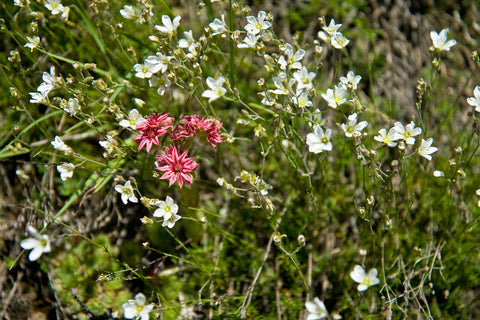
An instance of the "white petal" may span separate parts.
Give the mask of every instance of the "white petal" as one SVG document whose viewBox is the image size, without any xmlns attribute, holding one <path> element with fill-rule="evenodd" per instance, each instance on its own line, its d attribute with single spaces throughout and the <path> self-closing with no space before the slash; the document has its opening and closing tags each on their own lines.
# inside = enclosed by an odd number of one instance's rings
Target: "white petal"
<svg viewBox="0 0 480 320">
<path fill-rule="evenodd" d="M 467 97 L 467 103 L 472 106 L 477 107 L 480 105 L 480 103 L 477 99 L 473 97 L 469 97 L 468 99 Z"/>
<path fill-rule="evenodd" d="M 42 255 L 43 251 L 41 246 L 37 246 L 31 251 L 29 255 L 29 259 L 30 261 L 34 261 L 36 260 Z"/>
<path fill-rule="evenodd" d="M 368 286 L 367 286 L 363 284 L 359 284 L 357 288 L 358 291 L 361 292 L 362 292 L 368 289 Z"/>
<path fill-rule="evenodd" d="M 145 304 L 146 300 L 146 298 L 144 294 L 142 293 L 138 293 L 135 297 L 135 301 L 137 305 L 143 306 Z"/>
<path fill-rule="evenodd" d="M 40 246 L 40 241 L 36 239 L 30 238 L 29 238 L 22 240 L 20 243 L 20 245 L 23 249 L 30 250 L 36 247 Z"/>
<path fill-rule="evenodd" d="M 39 234 L 37 230 L 33 227 L 29 225 L 27 227 L 27 232 L 33 236 L 38 238 L 39 236 Z"/>
<path fill-rule="evenodd" d="M 480 86 L 476 86 L 474 90 L 474 95 L 478 102 L 479 99 L 480 101 Z"/>
<path fill-rule="evenodd" d="M 123 304 L 124 313 L 124 317 L 127 319 L 132 319 L 137 316 L 137 312 L 136 307 L 134 304 L 128 303 L 124 303 L 126 304 Z"/>
<path fill-rule="evenodd" d="M 363 282 L 363 281 L 365 277 L 365 272 L 363 268 L 359 265 L 357 265 L 353 268 L 355 269 L 350 273 L 350 277 L 356 282 L 359 283 Z"/>
</svg>

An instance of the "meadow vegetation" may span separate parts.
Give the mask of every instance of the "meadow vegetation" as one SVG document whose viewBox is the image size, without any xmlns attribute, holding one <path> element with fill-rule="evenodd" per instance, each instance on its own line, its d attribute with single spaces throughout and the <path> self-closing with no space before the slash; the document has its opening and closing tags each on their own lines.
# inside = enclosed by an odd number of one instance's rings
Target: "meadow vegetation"
<svg viewBox="0 0 480 320">
<path fill-rule="evenodd" d="M 273 1 L 60 0 L 9 0 L 0 2 L 0 108 L 0 208 L 0 316 L 4 319 L 329 319 L 480 319 L 480 208 L 479 149 L 480 79 L 478 1 L 466 3 L 410 4 L 406 1 Z"/>
</svg>

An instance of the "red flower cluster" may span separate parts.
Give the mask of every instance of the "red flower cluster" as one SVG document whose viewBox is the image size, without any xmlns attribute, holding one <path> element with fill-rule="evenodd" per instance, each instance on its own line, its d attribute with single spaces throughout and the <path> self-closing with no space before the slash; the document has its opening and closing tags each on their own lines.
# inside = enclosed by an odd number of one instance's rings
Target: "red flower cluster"
<svg viewBox="0 0 480 320">
<path fill-rule="evenodd" d="M 217 143 L 221 143 L 222 139 L 219 131 L 222 125 L 218 120 L 202 118 L 194 115 L 192 116 L 186 116 L 182 119 L 183 125 L 177 124 L 170 134 L 171 140 L 175 142 L 183 139 L 184 138 L 192 137 L 198 135 L 205 138 L 215 149 Z"/>
<path fill-rule="evenodd" d="M 138 150 L 140 151 L 146 145 L 146 151 L 149 152 L 153 144 L 158 145 L 160 141 L 157 139 L 168 132 L 170 139 L 174 145 L 165 148 L 165 151 L 156 156 L 158 166 L 156 169 L 165 172 L 159 179 L 169 179 L 169 187 L 177 180 L 181 189 L 184 181 L 190 185 L 193 179 L 190 173 L 196 169 L 198 165 L 193 158 L 187 158 L 188 149 L 180 154 L 180 150 L 178 146 L 184 140 L 199 136 L 205 138 L 215 149 L 217 144 L 223 141 L 219 131 L 222 125 L 218 120 L 199 117 L 194 115 L 185 117 L 179 121 L 183 124 L 178 124 L 173 127 L 174 118 L 168 117 L 168 113 L 160 114 L 156 113 L 148 117 L 145 122 L 137 125 L 135 129 L 141 133 L 132 139 L 139 144 Z"/>
<path fill-rule="evenodd" d="M 169 113 L 164 113 L 160 116 L 157 112 L 148 117 L 145 122 L 141 123 L 136 126 L 136 130 L 141 133 L 133 138 L 134 141 L 139 144 L 138 151 L 140 151 L 145 144 L 146 146 L 146 150 L 148 154 L 153 144 L 159 145 L 158 138 L 168 132 L 171 128 L 174 118 L 168 117 Z"/>
</svg>

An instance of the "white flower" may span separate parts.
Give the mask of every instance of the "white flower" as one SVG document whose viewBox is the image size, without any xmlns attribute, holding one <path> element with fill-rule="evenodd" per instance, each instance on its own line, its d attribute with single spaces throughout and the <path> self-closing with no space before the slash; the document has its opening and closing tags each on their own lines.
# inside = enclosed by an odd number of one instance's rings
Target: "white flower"
<svg viewBox="0 0 480 320">
<path fill-rule="evenodd" d="M 53 14 L 55 14 L 54 15 L 62 13 L 64 9 L 64 7 L 61 3 L 60 0 L 46 0 L 46 2 L 45 7 L 52 12 L 50 13 Z"/>
<path fill-rule="evenodd" d="M 317 320 L 326 318 L 328 315 L 328 313 L 324 303 L 317 297 L 315 297 L 313 301 L 313 302 L 308 301 L 308 302 L 304 303 L 308 313 L 306 320 Z"/>
<path fill-rule="evenodd" d="M 159 208 L 154 211 L 153 216 L 156 217 L 163 217 L 163 222 L 161 226 L 171 228 L 175 225 L 176 221 L 180 220 L 181 216 L 176 214 L 178 211 L 178 206 L 171 197 L 167 196 L 165 201 L 158 201 L 154 204 Z"/>
<path fill-rule="evenodd" d="M 359 283 L 358 288 L 357 286 L 358 291 L 362 292 L 368 289 L 368 287 L 376 285 L 380 283 L 380 281 L 377 276 L 378 272 L 376 268 L 373 268 L 369 270 L 368 274 L 366 274 L 364 269 L 359 265 L 355 265 L 354 270 L 350 273 L 350 277 L 356 282 Z"/>
<path fill-rule="evenodd" d="M 445 176 L 444 172 L 439 170 L 435 170 L 433 173 L 434 176 L 438 178 L 443 177 Z"/>
<path fill-rule="evenodd" d="M 61 138 L 57 136 L 55 136 L 54 141 L 51 141 L 51 143 L 55 150 L 63 151 L 65 155 L 69 155 L 73 153 L 73 150 L 63 142 Z"/>
<path fill-rule="evenodd" d="M 320 153 L 325 150 L 326 151 L 332 151 L 332 143 L 330 142 L 331 134 L 332 133 L 331 129 L 326 129 L 324 132 L 321 126 L 317 124 L 313 125 L 314 132 L 307 134 L 306 142 L 309 148 L 309 152 L 315 153 L 316 154 Z"/>
<path fill-rule="evenodd" d="M 341 49 L 345 47 L 349 44 L 350 40 L 345 37 L 342 33 L 338 32 L 331 37 L 331 45 L 335 48 L 337 49 Z"/>
<path fill-rule="evenodd" d="M 137 125 L 141 123 L 145 122 L 145 120 L 139 113 L 136 109 L 133 109 L 129 112 L 128 119 L 124 119 L 119 122 L 119 125 L 126 128 L 130 128 L 134 130 L 135 130 Z"/>
<path fill-rule="evenodd" d="M 124 317 L 127 319 L 132 319 L 149 320 L 149 314 L 153 309 L 153 304 L 145 305 L 146 299 L 145 294 L 139 293 L 135 296 L 135 300 L 130 300 L 122 305 L 124 312 Z"/>
<path fill-rule="evenodd" d="M 126 19 L 132 20 L 136 20 L 136 14 L 133 7 L 129 5 L 124 5 L 123 9 L 122 9 L 119 11 L 122 16 Z"/>
<path fill-rule="evenodd" d="M 331 19 L 331 20 L 328 26 L 325 26 L 321 28 L 326 32 L 327 35 L 331 37 L 332 36 L 339 31 L 337 30 L 343 25 L 341 24 L 336 24 L 334 19 Z"/>
<path fill-rule="evenodd" d="M 29 92 L 29 93 L 31 96 L 30 103 L 42 103 L 47 104 L 47 93 L 41 92 Z"/>
<path fill-rule="evenodd" d="M 60 77 L 56 77 L 55 72 L 55 67 L 51 65 L 50 69 L 50 73 L 44 72 L 43 72 L 42 76 L 43 82 L 37 88 L 37 90 L 46 96 L 50 91 L 57 87 L 60 79 Z"/>
<path fill-rule="evenodd" d="M 209 26 L 212 30 L 213 31 L 212 35 L 222 34 L 227 30 L 227 26 L 226 26 L 224 14 L 221 15 L 221 20 L 217 18 L 213 19 L 215 20 L 209 24 Z"/>
<path fill-rule="evenodd" d="M 283 72 L 278 75 L 279 76 L 272 77 L 274 84 L 277 89 L 273 89 L 267 90 L 270 92 L 277 95 L 285 95 L 289 94 L 289 90 L 294 83 L 295 81 L 293 78 L 288 81 L 287 80 L 287 75 Z M 284 85 L 287 84 L 287 86 Z"/>
<path fill-rule="evenodd" d="M 374 137 L 374 140 L 378 141 L 387 145 L 390 147 L 394 147 L 397 145 L 396 140 L 402 139 L 402 136 L 393 128 L 389 129 L 388 134 L 386 129 L 383 128 L 379 130 L 379 135 Z"/>
<path fill-rule="evenodd" d="M 30 0 L 14 0 L 14 5 L 20 7 L 24 7 L 30 5 Z"/>
<path fill-rule="evenodd" d="M 348 88 L 354 90 L 358 89 L 357 88 L 357 86 L 360 81 L 362 77 L 359 75 L 354 75 L 356 74 L 352 71 L 348 71 L 346 78 L 345 76 L 340 77 L 340 81 Z"/>
<path fill-rule="evenodd" d="M 313 88 L 313 86 L 312 82 L 316 75 L 316 73 L 312 72 L 308 72 L 307 68 L 306 67 L 302 67 L 299 71 L 293 73 L 293 76 L 297 82 L 297 90 L 300 90 L 305 89 L 309 90 Z"/>
<path fill-rule="evenodd" d="M 163 218 L 168 220 L 170 217 L 178 212 L 178 206 L 170 196 L 167 196 L 165 200 L 163 201 L 158 201 L 154 204 L 159 208 L 154 211 L 153 216 L 156 217 L 163 217 Z"/>
<path fill-rule="evenodd" d="M 69 13 L 70 9 L 70 7 L 66 6 L 68 7 L 63 7 L 63 9 L 61 13 L 61 19 L 65 21 L 68 20 Z"/>
<path fill-rule="evenodd" d="M 302 91 L 297 97 L 292 97 L 293 102 L 299 107 L 303 109 L 309 107 L 313 105 L 313 103 L 310 99 L 309 95 L 306 91 Z"/>
<path fill-rule="evenodd" d="M 302 65 L 300 61 L 302 60 L 305 54 L 305 50 L 301 49 L 298 50 L 294 53 L 292 44 L 286 43 L 285 46 L 285 50 L 284 55 L 281 55 L 278 60 L 278 63 L 283 71 L 287 69 L 287 67 L 291 69 L 301 69 Z"/>
<path fill-rule="evenodd" d="M 153 74 L 159 71 L 162 67 L 162 65 L 157 64 L 153 64 L 145 60 L 144 64 L 136 64 L 134 65 L 134 69 L 136 72 L 135 76 L 139 78 L 142 78 L 147 79 L 151 78 Z"/>
<path fill-rule="evenodd" d="M 438 149 L 437 147 L 431 146 L 433 142 L 433 138 L 430 138 L 426 140 L 422 139 L 421 144 L 418 149 L 418 151 L 417 151 L 419 155 L 427 159 L 427 160 L 431 160 L 432 158 L 431 154 L 437 151 Z"/>
<path fill-rule="evenodd" d="M 416 136 L 422 133 L 422 129 L 418 127 L 416 128 L 415 129 L 415 124 L 412 120 L 411 123 L 404 127 L 402 123 L 398 122 L 395 123 L 393 129 L 395 129 L 402 137 L 406 144 L 411 145 L 415 144 L 415 140 L 414 136 Z"/>
<path fill-rule="evenodd" d="M 267 16 L 265 12 L 263 11 L 259 11 L 257 17 L 251 16 L 247 16 L 246 18 L 249 23 L 243 28 L 249 33 L 255 35 L 260 33 L 261 31 L 266 30 L 271 27 L 271 23 L 270 22 L 265 20 Z"/>
<path fill-rule="evenodd" d="M 20 244 L 21 247 L 26 250 L 32 250 L 29 255 L 29 260 L 34 261 L 41 257 L 42 253 L 47 253 L 51 251 L 50 238 L 46 235 L 40 235 L 35 228 L 31 226 L 27 226 L 27 231 L 33 238 L 28 238 L 21 241 Z"/>
<path fill-rule="evenodd" d="M 121 194 L 121 198 L 123 203 L 127 205 L 128 201 L 135 203 L 139 202 L 135 195 L 130 181 L 126 181 L 124 185 L 116 185 L 114 189 L 119 193 Z"/>
<path fill-rule="evenodd" d="M 430 34 L 433 44 L 432 48 L 438 52 L 445 51 L 450 51 L 450 48 L 456 44 L 456 40 L 452 39 L 447 41 L 448 29 L 442 29 L 439 35 L 436 31 L 431 31 Z"/>
<path fill-rule="evenodd" d="M 264 196 L 268 195 L 268 190 L 272 189 L 272 186 L 264 181 L 264 180 L 258 177 L 255 178 L 257 178 L 255 182 L 253 184 L 257 189 L 260 193 L 260 194 Z"/>
<path fill-rule="evenodd" d="M 471 97 L 467 98 L 467 100 L 468 104 L 474 107 L 475 107 L 475 111 L 480 112 L 480 86 L 476 86 L 474 90 L 474 97 Z"/>
<path fill-rule="evenodd" d="M 313 123 L 311 122 L 309 122 L 309 123 L 311 127 L 313 124 L 318 124 L 322 126 L 325 125 L 326 121 L 327 120 L 322 117 L 322 113 L 317 107 L 312 114 L 312 119 Z"/>
<path fill-rule="evenodd" d="M 30 48 L 30 49 L 32 53 L 33 49 L 37 47 L 40 43 L 40 37 L 36 36 L 28 37 L 28 36 L 26 37 L 28 41 L 24 46 Z"/>
<path fill-rule="evenodd" d="M 66 106 L 64 107 L 64 111 L 69 113 L 72 116 L 77 114 L 77 112 L 81 110 L 81 107 L 77 98 L 69 98 L 69 99 Z"/>
<path fill-rule="evenodd" d="M 69 7 L 65 7 L 61 4 L 60 0 L 46 0 L 46 2 L 45 7 L 49 10 L 50 10 L 53 15 L 61 14 L 61 18 L 66 21 L 68 18 L 70 8 Z"/>
<path fill-rule="evenodd" d="M 318 37 L 319 38 L 325 42 L 329 44 L 332 42 L 330 40 L 331 38 L 327 33 L 323 31 L 319 31 L 317 35 Z"/>
<path fill-rule="evenodd" d="M 347 98 L 347 90 L 342 86 L 337 86 L 335 85 L 334 89 L 327 89 L 327 93 L 322 93 L 321 95 L 327 102 L 330 107 L 334 109 L 341 105 L 347 101 L 346 96 Z"/>
<path fill-rule="evenodd" d="M 363 121 L 357 124 L 357 113 L 352 113 L 348 118 L 348 123 L 342 123 L 341 126 L 345 133 L 346 138 L 347 137 L 351 137 L 355 134 L 361 134 L 361 131 L 368 125 L 368 121 Z"/>
<path fill-rule="evenodd" d="M 65 164 L 58 165 L 57 168 L 58 171 L 61 175 L 61 180 L 64 181 L 70 178 L 72 178 L 75 167 L 72 163 L 63 163 Z"/>
<path fill-rule="evenodd" d="M 237 47 L 240 48 L 249 48 L 256 49 L 258 38 L 259 40 L 260 36 L 254 34 L 248 33 L 244 39 L 243 42 L 238 44 Z"/>
<path fill-rule="evenodd" d="M 178 42 L 178 46 L 181 48 L 188 48 L 188 51 L 194 55 L 196 55 L 196 49 L 195 51 L 196 43 L 192 33 L 192 30 L 188 30 L 190 31 L 185 31 L 184 34 L 185 38 L 180 39 Z"/>
<path fill-rule="evenodd" d="M 257 137 L 262 137 L 265 132 L 266 131 L 264 127 L 259 124 L 260 125 L 257 125 L 254 129 L 254 135 Z"/>
<path fill-rule="evenodd" d="M 155 29 L 162 33 L 166 34 L 171 37 L 175 35 L 176 33 L 176 29 L 178 28 L 180 19 L 181 19 L 181 16 L 177 15 L 172 21 L 170 17 L 166 15 L 162 15 L 162 20 L 163 26 L 157 25 L 155 25 Z"/>
<path fill-rule="evenodd" d="M 117 146 L 117 143 L 113 137 L 109 135 L 107 135 L 106 138 L 106 140 L 100 141 L 99 142 L 100 145 L 105 149 L 108 154 L 112 154 L 115 150 Z"/>
<path fill-rule="evenodd" d="M 170 86 L 172 82 L 168 79 L 168 75 L 164 72 L 161 77 L 158 77 L 154 75 L 150 80 L 149 78 L 149 86 L 152 87 L 157 87 L 157 93 L 162 96 L 165 92 L 166 88 Z"/>
<path fill-rule="evenodd" d="M 161 53 L 162 52 L 157 52 L 155 56 L 148 56 L 144 63 L 147 63 L 156 66 L 152 68 L 152 73 L 155 73 L 159 71 L 163 73 L 167 70 L 170 60 L 173 59 L 173 56 L 166 56 Z"/>
<path fill-rule="evenodd" d="M 220 76 L 215 79 L 209 76 L 206 80 L 207 85 L 210 89 L 205 90 L 202 94 L 202 97 L 209 98 L 208 102 L 211 102 L 223 96 L 227 91 L 223 86 L 223 85 L 225 78 L 222 76 Z"/>
<path fill-rule="evenodd" d="M 325 31 L 319 31 L 317 36 L 322 40 L 329 44 L 331 44 L 334 48 L 339 49 L 341 49 L 345 47 L 349 42 L 349 40 L 340 32 L 338 30 L 342 24 L 335 24 L 335 20 L 333 19 L 332 18 L 329 25 L 322 28 Z"/>
<path fill-rule="evenodd" d="M 176 214 L 172 214 L 168 219 L 165 217 L 164 216 L 164 220 L 162 224 L 163 227 L 173 228 L 176 222 L 177 221 L 181 219 L 181 216 Z"/>
</svg>

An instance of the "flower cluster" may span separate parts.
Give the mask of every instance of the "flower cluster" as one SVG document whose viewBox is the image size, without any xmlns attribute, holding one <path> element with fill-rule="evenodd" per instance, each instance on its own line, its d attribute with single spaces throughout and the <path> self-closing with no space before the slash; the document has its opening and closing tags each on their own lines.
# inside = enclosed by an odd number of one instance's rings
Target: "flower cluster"
<svg viewBox="0 0 480 320">
<path fill-rule="evenodd" d="M 338 30 L 343 24 L 336 24 L 334 19 L 331 20 L 328 26 L 325 25 L 322 27 L 323 31 L 318 31 L 318 37 L 325 42 L 333 47 L 337 49 L 341 49 L 347 46 L 350 41 Z"/>
<path fill-rule="evenodd" d="M 257 40 L 261 39 L 267 40 L 270 36 L 269 29 L 272 25 L 270 21 L 267 20 L 271 19 L 265 11 L 258 11 L 257 17 L 253 16 L 247 16 L 246 18 L 248 22 L 244 27 L 244 28 L 247 33 L 242 43 L 240 43 L 236 46 L 239 48 L 244 48 L 259 49 L 264 46 Z"/>
<path fill-rule="evenodd" d="M 50 69 L 50 73 L 44 72 L 42 76 L 43 81 L 37 88 L 37 92 L 30 92 L 31 98 L 30 103 L 41 103 L 46 104 L 49 102 L 48 95 L 51 91 L 59 86 L 62 80 L 61 76 L 57 77 L 55 73 L 55 67 L 51 65 Z"/>
<path fill-rule="evenodd" d="M 128 116 L 132 119 L 122 124 L 125 127 L 129 127 L 131 122 L 137 123 L 135 129 L 140 133 L 132 138 L 138 145 L 138 152 L 145 146 L 146 151 L 149 153 L 153 145 L 159 145 L 159 138 L 167 133 L 173 145 L 167 146 L 156 156 L 157 162 L 157 170 L 164 172 L 160 179 L 169 179 L 169 186 L 177 182 L 182 189 L 184 181 L 190 185 L 193 179 L 191 173 L 199 166 L 194 160 L 194 158 L 187 158 L 188 150 L 181 152 L 180 146 L 184 147 L 189 145 L 189 141 L 198 136 L 210 143 L 216 149 L 217 144 L 223 141 L 219 131 L 223 125 L 218 120 L 205 118 L 194 115 L 185 116 L 175 125 L 173 125 L 175 119 L 167 113 L 160 114 L 154 113 L 144 120 L 136 111 Z"/>
<path fill-rule="evenodd" d="M 388 130 L 384 128 L 379 130 L 379 135 L 375 136 L 373 139 L 384 144 L 389 147 L 393 147 L 398 146 L 401 150 L 405 149 L 406 145 L 414 145 L 416 139 L 414 138 L 422 133 L 422 129 L 414 125 L 416 124 L 412 121 L 405 126 L 400 122 L 396 122 L 393 127 Z M 428 160 L 431 160 L 432 158 L 431 154 L 437 151 L 439 149 L 436 147 L 432 147 L 433 137 L 426 140 L 422 138 L 421 143 L 417 150 L 418 154 Z M 400 140 L 400 143 L 396 142 Z"/>
<path fill-rule="evenodd" d="M 68 6 L 63 6 L 60 0 L 46 0 L 45 3 L 45 7 L 50 11 L 52 15 L 60 15 L 61 19 L 65 21 L 68 20 L 70 9 Z"/>
<path fill-rule="evenodd" d="M 261 177 L 257 176 L 255 173 L 251 173 L 245 170 L 241 170 L 240 176 L 236 177 L 235 180 L 239 179 L 243 182 L 248 183 L 256 189 L 260 194 L 264 196 L 268 195 L 268 190 L 272 189 L 272 186 L 264 181 Z"/>
<path fill-rule="evenodd" d="M 361 79 L 361 75 L 356 75 L 353 71 L 349 71 L 346 76 L 340 77 L 340 81 L 333 89 L 329 88 L 326 92 L 321 94 L 322 98 L 327 102 L 329 107 L 336 109 L 340 106 L 347 102 L 347 99 L 350 92 L 352 96 L 353 95 L 358 86 Z"/>
</svg>

